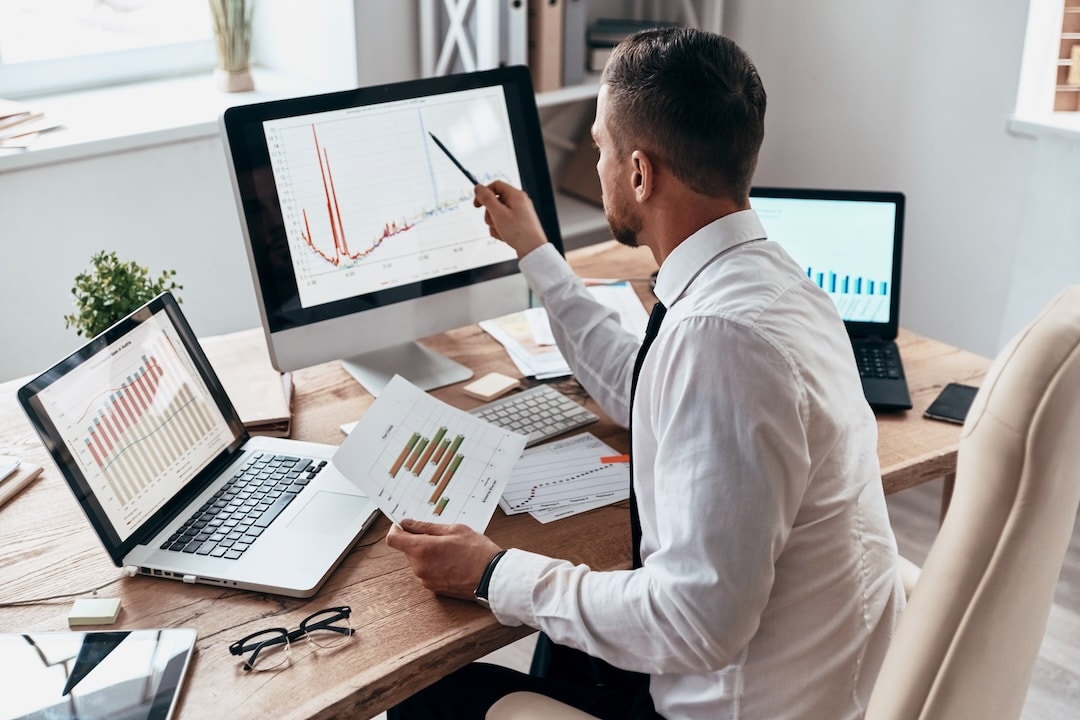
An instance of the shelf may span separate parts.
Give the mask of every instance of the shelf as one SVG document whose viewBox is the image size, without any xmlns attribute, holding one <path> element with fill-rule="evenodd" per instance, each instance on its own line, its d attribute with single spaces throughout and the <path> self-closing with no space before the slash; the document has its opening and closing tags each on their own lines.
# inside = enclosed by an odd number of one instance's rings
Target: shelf
<svg viewBox="0 0 1080 720">
<path fill-rule="evenodd" d="M 585 100 L 594 99 L 598 94 L 600 86 L 600 75 L 588 75 L 585 83 L 536 94 L 536 101 L 538 108 L 548 107 Z"/>
<path fill-rule="evenodd" d="M 576 237 L 599 231 L 606 230 L 608 226 L 603 210 L 599 207 L 564 194 L 556 192 L 555 197 L 561 233 L 564 239 Z"/>
</svg>

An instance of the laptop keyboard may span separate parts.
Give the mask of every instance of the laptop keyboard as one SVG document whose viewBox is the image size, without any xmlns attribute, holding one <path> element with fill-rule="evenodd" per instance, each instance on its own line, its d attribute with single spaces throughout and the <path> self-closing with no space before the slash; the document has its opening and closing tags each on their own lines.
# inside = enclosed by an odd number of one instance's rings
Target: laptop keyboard
<svg viewBox="0 0 1080 720">
<path fill-rule="evenodd" d="M 505 398 L 493 401 L 469 412 L 486 421 L 509 430 L 527 435 L 527 447 L 598 420 L 598 416 L 551 386 L 541 384 Z"/>
<path fill-rule="evenodd" d="M 855 354 L 860 376 L 866 378 L 896 379 L 903 377 L 898 350 L 895 344 L 876 344 L 872 345 L 860 345 L 855 347 Z"/>
<path fill-rule="evenodd" d="M 325 465 L 326 461 L 292 456 L 255 453 L 233 477 L 209 499 L 162 545 L 162 549 L 229 559 L 238 559 L 310 482 Z"/>
</svg>

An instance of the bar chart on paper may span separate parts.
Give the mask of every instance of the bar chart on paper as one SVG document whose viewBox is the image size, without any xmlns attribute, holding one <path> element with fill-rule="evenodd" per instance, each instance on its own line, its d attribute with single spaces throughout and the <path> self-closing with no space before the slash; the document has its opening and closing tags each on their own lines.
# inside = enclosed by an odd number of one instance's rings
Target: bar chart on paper
<svg viewBox="0 0 1080 720">
<path fill-rule="evenodd" d="M 526 438 L 482 421 L 430 396 L 397 375 L 386 387 L 350 433 L 333 458 L 334 465 L 373 499 L 384 513 L 396 522 L 406 518 L 443 523 L 464 523 L 481 532 L 487 526 L 515 464 L 524 449 Z"/>
</svg>

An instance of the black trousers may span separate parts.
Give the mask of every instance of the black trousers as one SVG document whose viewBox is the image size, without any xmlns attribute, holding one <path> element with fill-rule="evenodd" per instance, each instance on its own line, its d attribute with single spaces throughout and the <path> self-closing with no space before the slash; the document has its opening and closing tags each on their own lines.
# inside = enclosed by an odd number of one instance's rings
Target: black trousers
<svg viewBox="0 0 1080 720">
<path fill-rule="evenodd" d="M 442 679 L 388 711 L 388 720 L 419 720 L 461 718 L 482 719 L 489 708 L 502 697 L 515 691 L 530 691 L 551 697 L 604 720 L 652 720 L 658 718 L 649 695 L 647 675 L 621 670 L 579 651 L 556 645 L 541 633 L 529 675 L 504 667 L 483 663 L 473 663 Z"/>
</svg>

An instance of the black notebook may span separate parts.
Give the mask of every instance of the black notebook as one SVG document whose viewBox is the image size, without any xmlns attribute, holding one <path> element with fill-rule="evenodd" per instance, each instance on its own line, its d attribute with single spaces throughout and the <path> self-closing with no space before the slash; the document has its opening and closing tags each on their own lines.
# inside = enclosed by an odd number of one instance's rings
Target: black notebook
<svg viewBox="0 0 1080 720">
<path fill-rule="evenodd" d="M 912 405 L 900 354 L 895 341 L 899 326 L 900 278 L 903 245 L 904 195 L 898 192 L 887 192 L 754 187 L 751 192 L 751 204 L 759 216 L 770 239 L 777 241 L 805 270 L 808 276 L 832 298 L 846 326 L 859 368 L 866 400 L 875 411 L 909 410 Z"/>
</svg>

